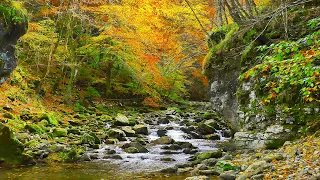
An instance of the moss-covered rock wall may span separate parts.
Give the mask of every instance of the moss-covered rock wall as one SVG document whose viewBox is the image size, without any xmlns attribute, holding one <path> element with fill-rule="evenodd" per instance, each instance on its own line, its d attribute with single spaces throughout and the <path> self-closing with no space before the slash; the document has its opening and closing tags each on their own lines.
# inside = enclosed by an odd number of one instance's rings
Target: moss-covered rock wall
<svg viewBox="0 0 320 180">
<path fill-rule="evenodd" d="M 262 75 L 258 75 L 254 79 L 250 69 L 264 63 L 261 59 L 263 59 L 257 47 L 280 43 L 288 37 L 287 41 L 294 41 L 320 30 L 316 28 L 320 25 L 314 22 L 316 27 L 310 28 L 310 21 L 318 17 L 320 10 L 318 6 L 297 6 L 288 10 L 288 24 L 287 28 L 283 22 L 282 15 L 277 16 L 272 19 L 267 19 L 251 26 L 243 27 L 239 27 L 235 25 L 229 25 L 213 32 L 212 33 L 209 42 L 210 51 L 205 60 L 204 65 L 204 70 L 209 79 L 211 86 L 210 91 L 211 101 L 213 104 L 213 108 L 219 112 L 224 116 L 225 120 L 229 122 L 235 130 L 264 130 L 269 126 L 273 124 L 280 124 L 289 125 L 298 121 L 303 117 L 304 119 L 320 117 L 315 106 L 320 103 L 313 103 L 310 110 L 310 103 L 307 103 L 303 100 L 295 101 L 295 104 L 299 103 L 299 108 L 294 109 L 284 101 L 276 101 L 267 105 L 263 103 L 264 93 L 269 93 L 261 89 L 261 84 L 264 80 Z M 281 93 L 285 96 L 294 96 L 294 98 L 299 99 L 299 88 L 296 95 L 293 91 L 289 94 Z M 288 33 L 284 33 L 286 28 Z M 314 63 L 314 67 L 318 66 Z M 299 114 L 294 116 L 291 114 Z"/>
<path fill-rule="evenodd" d="M 0 3 L 0 84 L 4 82 L 9 76 L 12 71 L 13 71 L 17 64 L 17 59 L 14 54 L 15 50 L 15 46 L 19 38 L 26 33 L 28 25 L 27 13 L 21 8 L 19 4 L 10 0 L 2 0 Z"/>
</svg>

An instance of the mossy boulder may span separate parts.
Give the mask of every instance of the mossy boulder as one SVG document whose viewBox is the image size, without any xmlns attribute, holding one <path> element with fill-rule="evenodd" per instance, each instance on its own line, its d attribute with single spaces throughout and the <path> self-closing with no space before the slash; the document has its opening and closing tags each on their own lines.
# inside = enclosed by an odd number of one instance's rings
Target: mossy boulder
<svg viewBox="0 0 320 180">
<path fill-rule="evenodd" d="M 48 121 L 50 125 L 57 126 L 59 125 L 59 123 L 56 118 L 52 115 L 48 114 L 45 113 L 45 115 L 44 113 L 40 119 L 41 120 L 47 120 Z"/>
<path fill-rule="evenodd" d="M 222 156 L 222 152 L 219 150 L 209 150 L 211 151 L 206 151 L 197 155 L 196 158 L 202 160 L 208 159 L 211 158 L 221 158 Z"/>
<path fill-rule="evenodd" d="M 8 127 L 1 123 L 0 124 L 0 159 L 4 160 L 5 163 L 11 165 L 27 164 L 27 163 L 32 161 L 32 159 L 30 156 L 23 154 L 24 148 L 23 144 L 15 138 L 12 132 Z"/>
<path fill-rule="evenodd" d="M 130 153 L 145 153 L 149 152 L 144 146 L 137 142 L 130 142 L 132 143 L 127 143 L 122 146 L 122 148 L 123 148 L 125 152 Z"/>
<path fill-rule="evenodd" d="M 87 133 L 85 133 L 81 138 L 81 143 L 84 144 L 94 145 L 95 143 L 95 138 L 89 134 Z"/>
<path fill-rule="evenodd" d="M 92 132 L 90 133 L 89 133 L 94 139 L 94 143 L 97 144 L 101 144 L 101 140 L 99 138 L 96 133 Z"/>
<path fill-rule="evenodd" d="M 45 130 L 41 128 L 41 127 L 36 124 L 35 124 L 30 123 L 26 125 L 25 128 L 27 130 L 32 133 L 41 134 L 45 133 Z"/>
<path fill-rule="evenodd" d="M 127 153 L 139 153 L 139 150 L 136 148 L 134 147 L 130 147 L 123 150 Z"/>
<path fill-rule="evenodd" d="M 124 131 L 127 137 L 133 137 L 134 136 L 136 132 L 129 126 L 126 126 L 121 128 L 122 130 L 123 131 Z"/>
<path fill-rule="evenodd" d="M 53 136 L 56 137 L 66 137 L 68 133 L 68 131 L 66 129 L 62 128 L 54 128 L 52 132 Z"/>
<path fill-rule="evenodd" d="M 141 134 L 148 135 L 148 129 L 146 125 L 144 124 L 140 124 L 136 125 L 133 127 L 134 131 L 138 134 Z"/>
<path fill-rule="evenodd" d="M 113 128 L 111 130 L 110 128 L 107 132 L 107 136 L 110 138 L 115 138 L 119 140 L 124 140 L 124 139 L 126 136 L 125 132 L 119 129 Z"/>
<path fill-rule="evenodd" d="M 153 141 L 152 142 L 152 143 L 157 144 L 170 144 L 174 143 L 174 140 L 171 138 L 167 136 L 162 136 L 164 137 L 161 137 Z"/>
<path fill-rule="evenodd" d="M 130 121 L 129 120 L 125 115 L 121 114 L 117 114 L 117 115 L 113 123 L 114 125 L 119 126 L 128 126 L 130 125 Z"/>
</svg>

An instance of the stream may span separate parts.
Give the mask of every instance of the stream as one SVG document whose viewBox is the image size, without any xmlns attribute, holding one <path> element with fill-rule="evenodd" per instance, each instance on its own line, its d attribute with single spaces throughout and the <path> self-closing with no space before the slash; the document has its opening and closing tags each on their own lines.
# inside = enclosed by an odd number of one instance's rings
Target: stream
<svg viewBox="0 0 320 180">
<path fill-rule="evenodd" d="M 121 141 L 116 144 L 102 144 L 99 149 L 93 149 L 87 152 L 85 156 L 90 157 L 90 162 L 84 162 L 76 164 L 61 164 L 41 165 L 25 168 L 10 169 L 0 168 L 0 179 L 19 179 L 23 180 L 44 179 L 52 180 L 57 179 L 97 179 L 101 180 L 144 179 L 160 180 L 164 179 L 173 180 L 184 179 L 190 177 L 190 173 L 178 174 L 159 173 L 163 169 L 173 167 L 179 164 L 187 163 L 189 158 L 196 153 L 203 152 L 209 150 L 216 150 L 216 143 L 229 139 L 222 136 L 222 130 L 216 130 L 216 134 L 219 135 L 219 140 L 210 140 L 195 136 L 185 131 L 190 127 L 184 122 L 193 122 L 197 120 L 196 115 L 191 113 L 184 116 L 171 111 L 161 115 L 152 113 L 143 115 L 143 121 L 147 123 L 148 133 L 144 135 L 139 135 L 139 139 L 145 139 L 147 152 L 143 153 L 129 153 L 125 152 L 122 146 L 128 143 L 136 141 L 137 137 L 126 137 L 126 141 Z M 160 138 L 160 136 L 170 137 L 175 142 L 182 145 L 186 144 L 192 148 L 191 153 L 178 146 L 175 149 L 169 148 L 171 144 L 156 144 L 151 142 Z M 158 121 L 162 118 L 166 116 L 169 121 Z M 216 179 L 216 177 L 209 177 L 212 179 Z M 108 123 L 106 126 L 110 126 Z"/>
</svg>

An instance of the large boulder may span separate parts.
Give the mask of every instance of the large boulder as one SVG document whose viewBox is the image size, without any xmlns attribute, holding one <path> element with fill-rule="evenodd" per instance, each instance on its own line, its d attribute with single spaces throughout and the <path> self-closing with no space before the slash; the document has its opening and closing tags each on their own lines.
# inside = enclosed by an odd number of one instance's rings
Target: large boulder
<svg viewBox="0 0 320 180">
<path fill-rule="evenodd" d="M 4 160 L 5 164 L 12 165 L 27 164 L 32 162 L 32 158 L 24 154 L 23 155 L 24 148 L 23 144 L 15 138 L 9 127 L 5 126 L 4 124 L 0 123 L 0 160 Z"/>
<path fill-rule="evenodd" d="M 130 121 L 129 120 L 125 115 L 119 114 L 115 117 L 114 123 L 113 121 L 114 125 L 119 126 L 128 126 L 130 125 Z"/>
<path fill-rule="evenodd" d="M 26 33 L 28 25 L 28 21 L 26 12 L 10 0 L 2 0 L 0 3 L 0 85 L 8 78 L 10 74 L 15 68 L 17 64 L 17 59 L 15 56 L 15 46 L 19 38 Z"/>
</svg>

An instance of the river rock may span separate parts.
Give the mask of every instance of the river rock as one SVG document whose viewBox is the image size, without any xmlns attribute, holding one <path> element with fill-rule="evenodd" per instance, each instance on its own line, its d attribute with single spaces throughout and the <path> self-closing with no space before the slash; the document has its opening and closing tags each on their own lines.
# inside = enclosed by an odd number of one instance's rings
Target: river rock
<svg viewBox="0 0 320 180">
<path fill-rule="evenodd" d="M 117 114 L 117 115 L 113 123 L 114 125 L 119 126 L 128 126 L 130 125 L 130 121 L 129 120 L 126 116 L 121 114 Z"/>
<path fill-rule="evenodd" d="M 129 126 L 125 126 L 120 129 L 125 133 L 127 137 L 133 137 L 134 136 L 136 132 Z"/>
<path fill-rule="evenodd" d="M 32 163 L 33 165 L 34 161 L 30 156 L 23 154 L 24 149 L 24 145 L 19 141 L 15 138 L 11 130 L 6 126 L 4 124 L 0 123 L 0 159 L 4 160 L 5 163 L 11 165 L 25 164 Z"/>
<path fill-rule="evenodd" d="M 213 167 L 218 161 L 218 159 L 214 158 L 210 158 L 205 160 L 204 161 L 203 159 L 202 164 L 206 164 L 204 165 L 209 166 Z"/>
<path fill-rule="evenodd" d="M 162 137 L 166 135 L 167 131 L 168 130 L 162 129 L 160 129 L 157 131 L 157 135 L 160 137 Z"/>
<path fill-rule="evenodd" d="M 166 124 L 170 123 L 169 119 L 165 118 L 162 118 L 158 120 L 158 124 Z"/>
<path fill-rule="evenodd" d="M 215 170 L 211 169 L 209 170 L 200 170 L 197 172 L 201 175 L 207 175 L 211 176 L 212 175 L 218 176 L 221 174 Z"/>
<path fill-rule="evenodd" d="M 176 173 L 178 169 L 178 167 L 174 166 L 175 167 L 171 167 L 163 169 L 159 172 L 163 173 Z"/>
<path fill-rule="evenodd" d="M 171 144 L 175 141 L 173 139 L 167 136 L 162 136 L 164 137 L 161 137 L 157 139 L 152 141 L 152 143 L 157 144 Z"/>
<path fill-rule="evenodd" d="M 108 138 L 109 137 L 115 138 L 119 140 L 124 140 L 126 136 L 125 132 L 122 131 L 122 130 L 114 128 L 110 129 L 107 131 Z"/>
<path fill-rule="evenodd" d="M 202 123 L 198 125 L 197 132 L 199 132 L 199 134 L 205 135 L 212 134 L 216 132 L 214 128 L 215 127 L 213 127 L 208 124 Z"/>
<path fill-rule="evenodd" d="M 137 134 L 149 135 L 148 134 L 148 129 L 146 125 L 142 124 L 137 124 L 139 125 L 135 125 L 133 129 L 134 129 Z"/>
<path fill-rule="evenodd" d="M 139 153 L 139 150 L 137 148 L 133 147 L 127 147 L 129 148 L 125 148 L 124 151 L 127 153 Z"/>
<path fill-rule="evenodd" d="M 189 173 L 194 169 L 191 167 L 188 167 L 184 168 L 178 168 L 177 170 L 177 174 L 184 174 Z"/>
<path fill-rule="evenodd" d="M 219 150 L 209 150 L 211 151 L 206 151 L 197 155 L 197 157 L 196 155 L 197 159 L 206 160 L 204 159 L 215 158 L 221 158 L 222 156 L 222 152 Z"/>
<path fill-rule="evenodd" d="M 219 180 L 235 180 L 236 179 L 236 175 L 234 171 L 226 171 L 222 173 L 221 173 L 219 178 L 221 179 Z"/>
<path fill-rule="evenodd" d="M 205 135 L 204 138 L 210 140 L 220 140 L 220 135 L 216 134 L 208 134 L 210 135 Z"/>
<path fill-rule="evenodd" d="M 184 180 L 209 180 L 209 177 L 205 176 L 192 176 L 194 177 L 189 177 Z"/>
<path fill-rule="evenodd" d="M 123 149 L 127 149 L 127 150 L 126 152 L 130 150 L 131 152 L 135 151 L 133 149 L 134 148 L 138 151 L 134 153 L 147 153 L 148 151 L 144 146 L 137 142 L 131 142 L 129 143 L 124 144 L 121 148 Z M 127 148 L 132 148 L 130 149 Z"/>
</svg>

